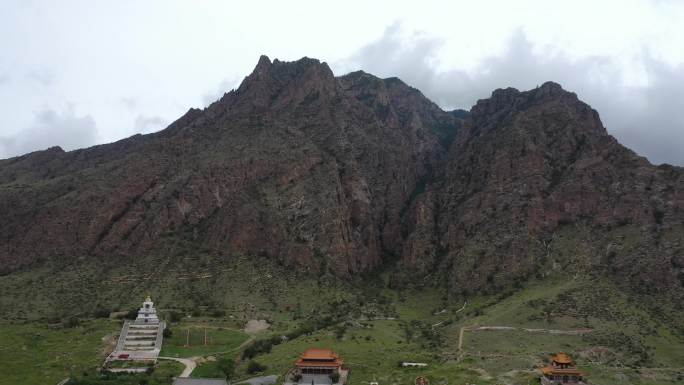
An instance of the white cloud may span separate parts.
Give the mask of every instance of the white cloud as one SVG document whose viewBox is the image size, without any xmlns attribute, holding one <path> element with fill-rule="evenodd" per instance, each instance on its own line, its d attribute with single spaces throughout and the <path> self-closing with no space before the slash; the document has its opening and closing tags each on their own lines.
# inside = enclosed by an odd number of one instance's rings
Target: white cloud
<svg viewBox="0 0 684 385">
<path fill-rule="evenodd" d="M 14 156 L 37 150 L 43 150 L 55 146 L 59 146 L 66 150 L 71 150 L 90 146 L 96 144 L 98 140 L 98 134 L 94 119 L 89 115 L 77 116 L 72 106 L 63 111 L 56 111 L 52 109 L 46 109 L 35 114 L 33 124 L 28 128 L 21 131 L 13 137 L 0 138 L 0 156 L 5 157 Z"/>
<path fill-rule="evenodd" d="M 202 98 L 204 106 L 207 106 L 214 102 L 218 100 L 226 93 L 238 87 L 241 80 L 238 80 L 236 77 L 231 79 L 223 79 L 216 89 L 214 91 L 205 93 Z"/>
<path fill-rule="evenodd" d="M 125 108 L 129 110 L 133 110 L 137 108 L 139 104 L 137 99 L 133 97 L 121 97 L 119 101 Z"/>
<path fill-rule="evenodd" d="M 150 116 L 138 115 L 135 120 L 134 124 L 136 132 L 140 133 L 145 134 L 158 131 L 168 126 L 169 122 L 162 118 L 157 116 Z"/>
<path fill-rule="evenodd" d="M 34 69 L 27 72 L 26 75 L 27 79 L 36 82 L 42 86 L 47 87 L 53 84 L 56 80 L 56 76 L 53 70 L 43 68 L 41 69 Z"/>
</svg>

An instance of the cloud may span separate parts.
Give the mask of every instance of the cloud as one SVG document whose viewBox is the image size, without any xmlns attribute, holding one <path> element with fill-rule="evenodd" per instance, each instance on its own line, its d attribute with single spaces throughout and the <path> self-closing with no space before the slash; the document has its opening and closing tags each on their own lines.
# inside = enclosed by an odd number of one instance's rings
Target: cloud
<svg viewBox="0 0 684 385">
<path fill-rule="evenodd" d="M 168 126 L 169 122 L 162 118 L 157 116 L 150 116 L 138 115 L 135 120 L 134 124 L 136 132 L 145 134 L 158 131 Z"/>
<path fill-rule="evenodd" d="M 208 92 L 203 95 L 202 100 L 205 106 L 207 106 L 214 102 L 218 100 L 227 92 L 231 90 L 236 88 L 239 84 L 240 80 L 236 78 L 230 79 L 223 79 L 219 85 L 216 90 Z"/>
<path fill-rule="evenodd" d="M 0 85 L 1 85 L 9 83 L 10 79 L 9 75 L 5 74 L 0 74 Z"/>
<path fill-rule="evenodd" d="M 136 98 L 132 97 L 122 97 L 119 101 L 124 107 L 130 110 L 136 109 L 138 106 L 138 102 Z"/>
<path fill-rule="evenodd" d="M 521 89 L 530 89 L 548 80 L 556 81 L 598 110 L 608 131 L 624 144 L 655 163 L 668 163 L 684 165 L 684 121 L 679 114 L 684 108 L 684 66 L 673 66 L 652 57 L 646 49 L 629 63 L 607 56 L 571 57 L 555 47 L 535 47 L 521 30 L 514 33 L 501 54 L 483 59 L 475 70 L 469 71 L 457 68 L 438 70 L 437 65 L 443 41 L 417 33 L 405 35 L 400 25 L 395 24 L 387 28 L 380 39 L 362 48 L 338 65 L 347 68 L 357 68 L 381 76 L 397 76 L 418 89 L 444 108 L 469 108 L 479 99 L 488 97 L 493 89 L 511 86 Z"/>
<path fill-rule="evenodd" d="M 26 77 L 30 80 L 36 82 L 45 87 L 52 85 L 56 81 L 56 76 L 52 70 L 46 69 L 35 69 L 27 72 Z"/>
<path fill-rule="evenodd" d="M 64 111 L 56 111 L 52 109 L 46 109 L 35 114 L 33 124 L 12 137 L 0 138 L 0 157 L 4 158 L 23 154 L 31 151 L 42 150 L 58 145 L 65 150 L 71 150 L 90 146 L 95 144 L 98 139 L 98 133 L 94 119 L 90 115 L 76 116 L 72 105 Z"/>
</svg>

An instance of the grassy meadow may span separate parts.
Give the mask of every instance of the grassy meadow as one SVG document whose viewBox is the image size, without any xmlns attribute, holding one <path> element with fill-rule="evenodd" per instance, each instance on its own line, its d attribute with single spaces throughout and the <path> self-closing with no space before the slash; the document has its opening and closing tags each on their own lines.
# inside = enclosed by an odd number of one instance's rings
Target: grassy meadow
<svg viewBox="0 0 684 385">
<path fill-rule="evenodd" d="M 116 340 L 122 321 L 96 317 L 115 311 L 129 311 L 137 308 L 146 294 L 150 293 L 173 335 L 164 341 L 162 355 L 176 357 L 200 357 L 192 377 L 215 377 L 224 375 L 218 361 L 235 360 L 233 382 L 258 375 L 278 375 L 281 382 L 299 354 L 309 347 L 329 347 L 340 353 L 350 371 L 349 385 L 362 385 L 374 379 L 383 385 L 412 384 L 416 376 L 427 376 L 433 384 L 534 384 L 538 379 L 538 367 L 546 363 L 549 355 L 562 350 L 572 355 L 594 384 L 684 384 L 684 336 L 676 324 L 664 321 L 678 318 L 651 300 L 629 296 L 609 283 L 581 275 L 549 274 L 493 295 L 448 297 L 443 290 L 429 287 L 390 290 L 386 274 L 358 278 L 351 282 L 340 282 L 329 277 L 313 278 L 295 273 L 268 260 L 237 257 L 225 261 L 200 255 L 168 265 L 160 255 L 157 266 L 120 264 L 116 267 L 84 263 L 79 269 L 67 267 L 54 274 L 46 267 L 0 277 L 0 286 L 6 294 L 0 300 L 0 358 L 4 364 L 0 384 L 53 385 L 69 376 L 74 384 L 170 384 L 183 368 L 179 363 L 161 361 L 150 374 L 100 375 L 97 371 Z M 250 319 L 266 319 L 271 328 L 251 335 L 241 331 Z M 551 334 L 548 330 L 565 330 L 592 329 L 591 333 L 581 335 Z M 427 362 L 426 368 L 400 368 L 400 361 Z M 255 361 L 267 368 L 261 373 L 249 373 L 249 364 Z M 91 304 L 89 312 L 73 313 L 74 304 Z M 109 279 L 100 281 L 90 278 L 106 271 Z M 479 330 L 482 326 L 512 328 L 499 330 Z M 188 329 L 190 333 L 190 346 L 186 346 Z M 531 332 L 523 328 L 546 330 Z"/>
</svg>

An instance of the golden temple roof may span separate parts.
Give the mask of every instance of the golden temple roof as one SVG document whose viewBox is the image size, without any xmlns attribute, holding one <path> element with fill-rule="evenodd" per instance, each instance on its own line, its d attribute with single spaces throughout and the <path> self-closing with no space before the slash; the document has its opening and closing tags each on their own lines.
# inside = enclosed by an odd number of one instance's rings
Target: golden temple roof
<svg viewBox="0 0 684 385">
<path fill-rule="evenodd" d="M 568 364 L 572 365 L 573 362 L 571 357 L 565 353 L 564 352 L 560 352 L 551 359 L 555 362 L 561 364 Z"/>
</svg>

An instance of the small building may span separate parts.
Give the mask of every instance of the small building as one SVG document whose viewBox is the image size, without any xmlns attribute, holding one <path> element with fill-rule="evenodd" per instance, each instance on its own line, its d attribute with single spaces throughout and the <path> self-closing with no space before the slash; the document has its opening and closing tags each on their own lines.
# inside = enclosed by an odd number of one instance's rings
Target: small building
<svg viewBox="0 0 684 385">
<path fill-rule="evenodd" d="M 584 373 L 578 370 L 571 357 L 563 352 L 560 352 L 551 358 L 551 365 L 541 368 L 542 375 L 541 380 L 542 385 L 582 385 L 587 383 L 584 380 Z"/>
<path fill-rule="evenodd" d="M 299 359 L 295 362 L 296 372 L 301 375 L 316 374 L 326 374 L 330 375 L 335 374 L 339 374 L 343 364 L 343 360 L 339 356 L 339 355 L 330 349 L 320 349 L 310 348 L 303 353 Z"/>
</svg>

